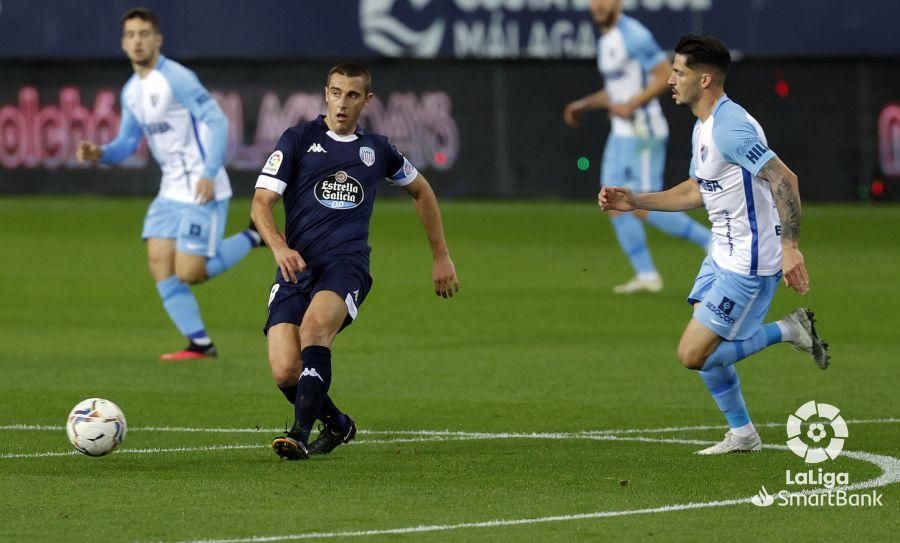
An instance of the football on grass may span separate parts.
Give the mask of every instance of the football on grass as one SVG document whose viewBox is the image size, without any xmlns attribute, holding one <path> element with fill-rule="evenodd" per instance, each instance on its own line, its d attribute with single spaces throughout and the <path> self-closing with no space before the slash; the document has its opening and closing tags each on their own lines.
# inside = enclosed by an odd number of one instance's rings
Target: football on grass
<svg viewBox="0 0 900 543">
<path fill-rule="evenodd" d="M 108 454 L 117 448 L 124 440 L 127 428 L 125 416 L 119 407 L 114 403 L 108 400 L 100 398 L 88 398 L 78 403 L 71 411 L 68 417 L 66 428 L 69 440 L 78 451 L 90 456 L 102 456 Z"/>
</svg>

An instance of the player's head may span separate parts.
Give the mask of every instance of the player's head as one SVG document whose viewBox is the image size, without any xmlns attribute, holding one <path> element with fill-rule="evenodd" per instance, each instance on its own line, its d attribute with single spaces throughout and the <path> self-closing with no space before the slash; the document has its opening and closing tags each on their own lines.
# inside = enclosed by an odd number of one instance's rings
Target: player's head
<svg viewBox="0 0 900 543">
<path fill-rule="evenodd" d="M 686 35 L 681 38 L 676 47 L 672 73 L 668 81 L 673 93 L 673 98 L 677 104 L 691 106 L 696 103 L 705 90 L 717 91 L 722 89 L 729 67 L 731 59 L 728 49 L 721 41 L 712 36 Z"/>
<path fill-rule="evenodd" d="M 356 128 L 358 120 L 363 110 L 368 104 L 374 95 L 370 92 L 371 82 L 371 74 L 362 66 L 355 63 L 342 63 L 333 67 L 328 73 L 325 89 L 326 113 L 326 121 L 330 129 L 340 135 L 346 135 L 352 133 Z"/>
<path fill-rule="evenodd" d="M 156 62 L 163 39 L 160 30 L 159 18 L 155 13 L 143 7 L 129 9 L 122 17 L 122 48 L 133 64 L 144 66 L 151 66 Z"/>
<path fill-rule="evenodd" d="M 621 0 L 591 0 L 590 7 L 591 14 L 595 22 L 602 27 L 608 28 L 613 26 L 618 19 L 621 12 L 622 4 Z"/>
</svg>

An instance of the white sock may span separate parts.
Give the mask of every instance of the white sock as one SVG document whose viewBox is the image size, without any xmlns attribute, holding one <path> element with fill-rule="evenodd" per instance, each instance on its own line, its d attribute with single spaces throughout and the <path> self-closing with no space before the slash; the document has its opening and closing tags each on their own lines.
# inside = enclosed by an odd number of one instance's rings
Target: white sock
<svg viewBox="0 0 900 543">
<path fill-rule="evenodd" d="M 639 273 L 637 276 L 638 279 L 645 281 L 655 281 L 660 279 L 658 272 L 648 272 L 644 273 Z"/>
<path fill-rule="evenodd" d="M 745 425 L 735 428 L 731 428 L 731 433 L 737 437 L 745 438 L 754 435 L 756 432 L 754 425 L 750 422 Z"/>
<path fill-rule="evenodd" d="M 781 333 L 782 341 L 786 341 L 791 342 L 795 340 L 794 334 L 791 326 L 788 326 L 788 324 L 781 320 L 775 321 Z"/>
<path fill-rule="evenodd" d="M 195 344 L 203 347 L 208 346 L 212 344 L 211 339 L 207 336 L 203 336 L 205 337 L 190 339 L 191 342 Z"/>
</svg>

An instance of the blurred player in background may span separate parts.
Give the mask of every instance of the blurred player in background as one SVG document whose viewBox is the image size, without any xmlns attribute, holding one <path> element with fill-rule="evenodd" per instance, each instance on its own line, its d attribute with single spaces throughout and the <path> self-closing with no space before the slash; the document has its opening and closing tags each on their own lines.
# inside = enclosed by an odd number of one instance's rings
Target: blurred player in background
<svg viewBox="0 0 900 543">
<path fill-rule="evenodd" d="M 447 299 L 460 288 L 445 240 L 437 200 L 428 182 L 386 137 L 363 130 L 356 122 L 374 95 L 370 92 L 371 76 L 364 67 L 350 63 L 336 65 L 327 75 L 325 90 L 326 115 L 285 130 L 258 177 L 251 215 L 278 265 L 269 299 L 268 318 L 264 329 L 268 339 L 268 355 L 273 377 L 286 398 L 294 404 L 295 420 L 289 432 L 271 443 L 277 455 L 290 460 L 306 459 L 311 454 L 326 454 L 355 437 L 356 423 L 336 407 L 328 394 L 332 378 L 331 346 L 337 334 L 354 321 L 370 289 L 368 230 L 378 184 L 384 179 L 410 194 L 432 249 L 434 293 Z M 286 221 L 284 235 L 278 232 L 272 208 L 283 197 Z M 324 423 L 316 440 L 307 444 L 316 418 Z"/>
<path fill-rule="evenodd" d="M 157 15 L 144 7 L 127 11 L 122 19 L 122 46 L 135 72 L 121 91 L 121 120 L 119 133 L 113 141 L 102 146 L 86 141 L 80 142 L 75 156 L 82 161 L 97 161 L 109 165 L 119 163 L 135 152 L 143 136 L 162 171 L 160 191 L 148 210 L 142 234 L 147 243 L 149 267 L 168 315 L 189 343 L 185 349 L 160 356 L 164 361 L 216 357 L 217 351 L 205 329 L 198 304 L 188 285 L 200 283 L 220 274 L 244 258 L 251 248 L 260 244 L 260 237 L 252 228 L 223 240 L 228 206 L 232 193 L 229 179 L 224 167 L 228 122 L 226 116 L 192 71 L 161 55 L 162 36 Z"/>
<path fill-rule="evenodd" d="M 671 64 L 648 30 L 636 20 L 622 13 L 621 0 L 591 0 L 591 12 L 602 33 L 598 46 L 598 67 L 604 79 L 605 88 L 569 104 L 564 111 L 564 121 L 574 128 L 585 111 L 607 109 L 611 119 L 611 131 L 604 150 L 600 185 L 627 186 L 637 193 L 662 190 L 668 126 L 656 97 L 666 91 Z M 664 286 L 648 248 L 642 219 L 666 233 L 692 242 L 706 250 L 710 240 L 710 231 L 684 213 L 663 213 L 640 210 L 625 214 L 610 209 L 609 215 L 621 247 L 628 258 L 636 275 L 626 283 L 613 287 L 615 293 L 659 292 Z"/>
<path fill-rule="evenodd" d="M 730 61 L 729 51 L 718 39 L 707 36 L 684 36 L 677 45 L 673 71 L 668 81 L 676 104 L 689 107 L 697 118 L 693 133 L 690 178 L 668 191 L 638 194 L 626 187 L 602 187 L 598 199 L 603 210 L 629 211 L 639 209 L 680 212 L 705 205 L 713 226 L 714 240 L 687 300 L 695 309 L 680 341 L 677 354 L 685 367 L 698 371 L 731 427 L 723 441 L 696 454 L 709 455 L 761 450 L 762 442 L 749 417 L 733 364 L 778 342 L 790 342 L 796 349 L 810 354 L 816 364 L 824 370 L 829 364 L 828 346 L 817 335 L 811 310 L 798 308 L 779 321 L 763 323 L 782 274 L 786 285 L 803 295 L 809 290 L 809 279 L 799 246 L 801 208 L 797 176 L 769 149 L 761 125 L 723 92 Z"/>
</svg>

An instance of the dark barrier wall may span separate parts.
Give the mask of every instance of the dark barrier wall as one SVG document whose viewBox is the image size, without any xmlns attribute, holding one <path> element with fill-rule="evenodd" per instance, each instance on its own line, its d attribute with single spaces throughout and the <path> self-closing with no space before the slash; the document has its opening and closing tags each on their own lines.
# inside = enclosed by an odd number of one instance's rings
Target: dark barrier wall
<svg viewBox="0 0 900 543">
<path fill-rule="evenodd" d="M 446 196 L 550 197 L 594 197 L 608 122 L 600 113 L 589 116 L 578 130 L 564 126 L 560 113 L 567 102 L 595 90 L 601 81 L 591 61 L 538 62 L 383 61 L 370 63 L 377 97 L 363 118 L 365 127 L 387 134 Z M 900 60 L 790 61 L 744 61 L 734 65 L 727 84 L 729 94 L 762 122 L 771 147 L 799 174 L 805 199 L 851 200 L 877 176 L 900 176 L 900 89 Z M 157 189 L 159 170 L 144 148 L 120 168 L 84 167 L 73 163 L 74 144 L 83 137 L 109 141 L 118 129 L 118 91 L 132 71 L 125 61 L 98 63 L 0 63 L 0 192 L 114 193 L 151 194 Z M 284 128 L 324 111 L 321 92 L 328 63 L 189 62 L 231 119 L 228 164 L 236 194 L 248 194 L 255 181 L 256 173 Z M 687 178 L 693 117 L 687 110 L 674 108 L 667 96 L 662 98 L 671 133 L 666 171 L 668 186 Z M 581 156 L 590 162 L 584 172 L 576 166 Z M 885 182 L 891 190 L 899 184 L 889 178 Z"/>
<path fill-rule="evenodd" d="M 146 5 L 161 14 L 168 52 L 178 58 L 312 59 L 401 57 L 412 58 L 594 58 L 597 32 L 588 13 L 589 0 L 186 0 L 1 0 L 0 5 L 0 59 L 110 59 L 119 57 L 119 16 L 137 3 Z M 900 55 L 900 1 L 886 0 L 622 0 L 625 11 L 645 23 L 665 49 L 672 49 L 680 36 L 689 32 L 715 34 L 726 38 L 729 47 L 748 56 L 800 55 L 805 56 Z"/>
</svg>

